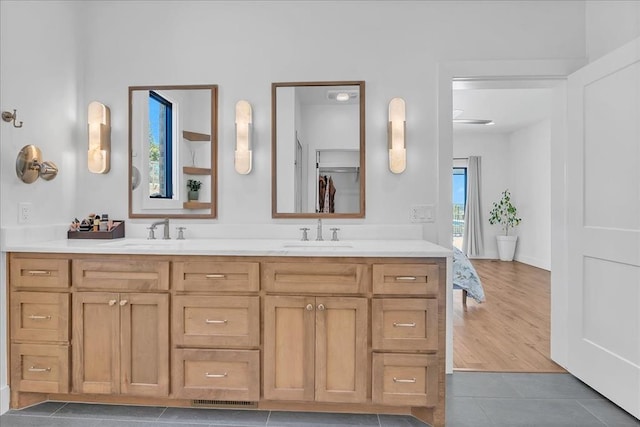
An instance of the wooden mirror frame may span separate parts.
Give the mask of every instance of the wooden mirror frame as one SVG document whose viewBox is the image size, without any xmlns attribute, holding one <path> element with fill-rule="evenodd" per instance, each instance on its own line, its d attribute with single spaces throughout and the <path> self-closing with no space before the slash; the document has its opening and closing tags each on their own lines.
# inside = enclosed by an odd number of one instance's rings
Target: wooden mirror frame
<svg viewBox="0 0 640 427">
<path fill-rule="evenodd" d="M 128 210 L 129 218 L 162 218 L 213 219 L 217 218 L 217 209 L 218 205 L 217 194 L 217 185 L 218 181 L 217 177 L 218 167 L 217 163 L 218 127 L 218 85 L 151 85 L 149 86 L 130 86 L 128 89 L 129 105 L 128 120 L 129 125 L 128 130 L 128 155 L 129 165 L 127 187 L 128 185 Z M 211 91 L 210 143 L 211 158 L 210 160 L 211 170 L 210 176 L 211 196 L 211 205 L 210 212 L 205 214 L 197 213 L 188 213 L 188 210 L 183 208 L 186 213 L 133 213 L 133 193 L 132 184 L 134 177 L 133 166 L 133 152 L 132 129 L 133 107 L 133 92 L 143 90 L 201 90 L 203 89 Z"/>
<path fill-rule="evenodd" d="M 284 82 L 272 83 L 271 94 L 272 128 L 271 176 L 272 196 L 272 218 L 364 218 L 366 203 L 365 190 L 366 176 L 365 172 L 366 168 L 365 141 L 365 81 L 320 81 L 318 82 Z M 312 87 L 315 86 L 357 86 L 359 90 L 359 172 L 360 189 L 359 212 L 349 213 L 327 213 L 309 212 L 305 213 L 285 212 L 278 212 L 277 207 L 277 132 L 276 125 L 277 121 L 276 112 L 277 108 L 276 90 L 280 87 Z"/>
</svg>

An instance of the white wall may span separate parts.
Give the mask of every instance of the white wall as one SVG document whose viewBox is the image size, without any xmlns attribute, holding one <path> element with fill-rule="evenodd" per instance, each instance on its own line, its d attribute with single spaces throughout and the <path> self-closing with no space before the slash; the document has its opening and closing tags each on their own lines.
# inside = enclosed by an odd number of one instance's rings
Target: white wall
<svg viewBox="0 0 640 427">
<path fill-rule="evenodd" d="M 454 133 L 453 158 L 467 157 L 473 155 L 481 157 L 481 217 L 483 226 L 484 250 L 483 258 L 498 258 L 497 247 L 495 236 L 503 233 L 500 225 L 490 225 L 487 218 L 493 202 L 498 200 L 505 189 L 509 189 L 522 221 L 512 232 L 519 237 L 515 259 L 521 262 L 549 270 L 550 266 L 551 215 L 550 208 L 551 189 L 550 184 L 550 123 L 548 119 L 508 134 L 477 134 L 466 132 Z"/>
<path fill-rule="evenodd" d="M 632 40 L 640 35 L 640 1 L 634 0 L 615 1 L 609 0 L 588 0 L 586 4 L 586 37 L 587 59 L 591 62 Z"/>
<path fill-rule="evenodd" d="M 80 156 L 86 159 L 87 145 L 78 145 L 77 133 L 88 125 L 78 121 L 77 100 L 79 83 L 82 79 L 78 66 L 78 58 L 76 8 L 69 3 L 60 4 L 44 3 L 36 5 L 28 2 L 2 2 L 0 6 L 0 104 L 2 111 L 16 109 L 18 121 L 23 121 L 23 127 L 18 129 L 5 122 L 0 122 L 0 193 L 2 226 L 17 224 L 19 201 L 32 203 L 32 217 L 34 223 L 55 223 L 68 220 L 73 214 L 77 196 L 75 192 L 77 176 L 75 171 L 76 157 Z M 20 149 L 26 144 L 35 144 L 42 150 L 43 160 L 53 161 L 60 170 L 56 179 L 48 182 L 40 179 L 30 185 L 24 184 L 16 177 L 15 160 Z M 1 257 L 0 276 L 0 414 L 8 409 L 9 397 L 7 384 L 6 343 L 6 292 L 4 256 Z"/>
<path fill-rule="evenodd" d="M 335 2 L 245 1 L 90 1 L 5 1 L 0 1 L 0 104 L 3 110 L 16 108 L 26 127 L 18 130 L 0 122 L 1 227 L 17 226 L 17 202 L 33 202 L 33 225 L 64 223 L 90 212 L 108 212 L 113 219 L 127 218 L 127 145 L 128 85 L 214 83 L 219 85 L 219 217 L 216 223 L 230 225 L 249 223 L 292 223 L 270 218 L 270 83 L 278 81 L 366 80 L 367 218 L 350 222 L 388 226 L 408 223 L 411 204 L 436 204 L 442 191 L 450 192 L 449 183 L 440 173 L 438 142 L 438 64 L 444 61 L 501 59 L 512 60 L 584 58 L 585 52 L 585 3 L 576 1 L 448 2 L 348 1 Z M 86 106 L 95 99 L 111 107 L 112 133 L 112 166 L 109 175 L 91 175 L 86 168 Z M 404 174 L 394 175 L 388 171 L 386 134 L 388 101 L 397 95 L 406 99 L 408 166 Z M 248 177 L 234 173 L 234 105 L 240 99 L 248 99 L 254 107 L 254 169 Z M 28 143 L 38 143 L 46 158 L 57 163 L 61 174 L 53 181 L 25 185 L 16 180 L 13 164 L 18 149 Z M 6 389 L 6 341 L 0 337 L 0 388 Z M 429 240 L 437 241 L 439 220 L 425 225 L 423 236 Z M 350 25 L 327 25 L 344 16 Z M 0 305 L 6 308 L 5 291 L 0 289 Z"/>
<path fill-rule="evenodd" d="M 220 85 L 219 178 L 219 223 L 274 223 L 270 216 L 270 83 L 274 81 L 366 80 L 367 214 L 362 222 L 376 224 L 407 223 L 410 205 L 436 203 L 438 190 L 436 152 L 436 63 L 443 58 L 559 58 L 583 56 L 583 5 L 569 1 L 551 5 L 532 2 L 477 4 L 444 3 L 350 2 L 331 3 L 257 2 L 125 2 L 85 2 L 87 54 L 86 99 L 99 99 L 111 106 L 114 128 L 112 137 L 115 154 L 109 176 L 82 176 L 79 192 L 86 195 L 78 207 L 79 211 L 109 211 L 114 218 L 126 214 L 126 86 L 135 84 L 166 83 L 216 83 Z M 240 176 L 233 171 L 233 106 L 238 99 L 248 99 L 254 106 L 255 165 L 251 176 Z M 408 168 L 403 175 L 388 173 L 386 143 L 387 102 L 394 96 L 404 96 L 407 102 Z M 362 20 L 351 26 L 333 26 L 330 32 L 325 25 L 337 16 L 358 16 Z M 160 44 L 162 24 L 170 24 L 171 38 L 167 44 Z M 427 224 L 425 235 L 435 241 L 436 224 Z M 102 194 L 93 194 L 87 190 L 98 185 L 104 189 Z"/>
<path fill-rule="evenodd" d="M 550 120 L 546 120 L 516 131 L 509 135 L 509 152 L 510 174 L 508 181 L 514 203 L 518 209 L 518 213 L 522 220 L 521 224 L 516 227 L 515 234 L 519 235 L 516 249 L 515 260 L 550 271 L 551 255 L 551 184 L 550 179 L 551 173 Z"/>
<path fill-rule="evenodd" d="M 481 156 L 481 181 L 480 185 L 481 221 L 483 226 L 484 258 L 497 259 L 498 255 L 495 236 L 502 233 L 500 227 L 490 225 L 488 220 L 493 201 L 498 200 L 502 191 L 509 187 L 510 164 L 508 135 L 502 134 L 486 134 L 462 133 L 454 132 L 453 158 L 467 158 L 471 156 Z"/>
</svg>

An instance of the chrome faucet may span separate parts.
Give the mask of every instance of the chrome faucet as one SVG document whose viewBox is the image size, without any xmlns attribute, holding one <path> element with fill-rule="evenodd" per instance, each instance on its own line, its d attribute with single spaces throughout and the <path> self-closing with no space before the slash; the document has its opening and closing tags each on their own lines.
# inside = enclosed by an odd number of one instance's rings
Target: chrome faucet
<svg viewBox="0 0 640 427">
<path fill-rule="evenodd" d="M 316 241 L 323 241 L 322 223 L 321 219 L 318 219 L 317 226 L 317 234 Z"/>
<path fill-rule="evenodd" d="M 155 239 L 154 231 L 157 225 L 164 225 L 163 235 L 163 239 L 166 240 L 170 239 L 169 230 L 169 220 L 170 219 L 166 218 L 165 219 L 152 223 L 149 228 L 148 226 L 149 232 L 148 239 L 150 240 Z"/>
</svg>

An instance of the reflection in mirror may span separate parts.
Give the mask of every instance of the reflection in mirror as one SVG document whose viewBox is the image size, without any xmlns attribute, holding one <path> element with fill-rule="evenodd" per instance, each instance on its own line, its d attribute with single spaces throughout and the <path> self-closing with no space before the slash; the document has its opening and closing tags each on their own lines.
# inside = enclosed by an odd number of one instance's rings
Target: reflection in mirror
<svg viewBox="0 0 640 427">
<path fill-rule="evenodd" d="M 180 217 L 185 218 L 215 218 L 217 209 L 216 203 L 217 113 L 217 85 L 192 85 L 188 86 L 129 86 L 129 218 Z M 189 196 L 188 180 L 201 181 L 197 197 Z"/>
<path fill-rule="evenodd" d="M 346 82 L 322 82 L 272 83 L 272 217 L 277 218 L 361 218 L 365 216 L 365 169 L 364 102 L 365 94 L 363 81 Z"/>
</svg>

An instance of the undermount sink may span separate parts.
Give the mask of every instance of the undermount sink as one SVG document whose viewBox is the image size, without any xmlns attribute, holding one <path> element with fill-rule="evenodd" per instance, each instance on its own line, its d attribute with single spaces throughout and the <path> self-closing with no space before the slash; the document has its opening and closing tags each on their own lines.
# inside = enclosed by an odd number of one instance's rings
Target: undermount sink
<svg viewBox="0 0 640 427">
<path fill-rule="evenodd" d="M 138 240 L 129 240 L 110 242 L 104 243 L 105 246 L 109 246 L 127 248 L 138 248 L 142 249 L 164 247 L 170 246 L 174 246 L 179 243 L 174 240 L 165 240 L 161 239 L 151 240 L 145 240 L 142 239 Z"/>
<path fill-rule="evenodd" d="M 333 241 L 299 241 L 297 242 L 288 242 L 281 245 L 285 248 L 295 248 L 324 249 L 347 248 L 353 248 L 352 244 L 347 242 Z"/>
</svg>

